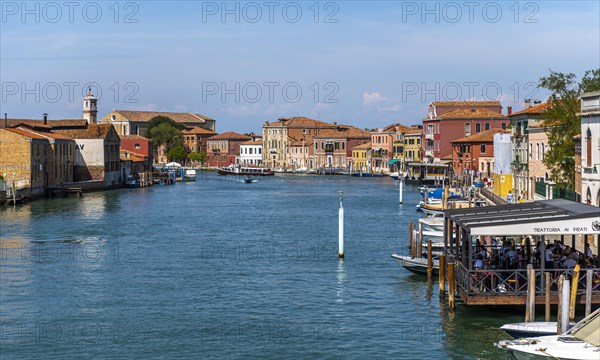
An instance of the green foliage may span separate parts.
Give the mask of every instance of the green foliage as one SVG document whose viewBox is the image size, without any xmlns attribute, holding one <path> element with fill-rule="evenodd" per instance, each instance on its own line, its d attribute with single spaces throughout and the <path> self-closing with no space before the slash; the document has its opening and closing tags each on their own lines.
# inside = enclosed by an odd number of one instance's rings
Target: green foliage
<svg viewBox="0 0 600 360">
<path fill-rule="evenodd" d="M 541 116 L 545 123 L 545 130 L 549 139 L 549 149 L 545 156 L 544 163 L 550 170 L 552 180 L 561 188 L 574 188 L 575 169 L 574 158 L 575 153 L 573 137 L 581 132 L 581 124 L 577 113 L 580 109 L 579 97 L 582 92 L 600 90 L 600 69 L 586 71 L 580 83 L 577 83 L 577 76 L 572 73 L 566 74 L 550 71 L 550 76 L 540 78 L 539 87 L 547 89 L 551 92 L 549 99 L 550 105 Z"/>
<path fill-rule="evenodd" d="M 175 146 L 167 153 L 167 157 L 169 161 L 182 161 L 186 159 L 187 158 L 187 154 L 183 148 L 183 147 L 179 146 Z"/>
<path fill-rule="evenodd" d="M 207 155 L 206 151 L 201 151 L 199 154 L 199 160 L 201 163 L 205 163 L 207 160 Z"/>
<path fill-rule="evenodd" d="M 164 145 L 167 152 L 177 146 L 183 146 L 183 137 L 181 131 L 184 127 L 182 124 L 177 123 L 168 117 L 162 116 L 156 116 L 150 120 L 150 123 L 146 133 L 146 137 L 151 139 L 154 147 L 157 148 Z"/>
<path fill-rule="evenodd" d="M 202 163 L 206 162 L 207 158 L 207 155 L 205 151 L 201 151 L 200 153 L 194 152 L 190 153 L 188 156 L 189 159 L 197 162 Z"/>
</svg>

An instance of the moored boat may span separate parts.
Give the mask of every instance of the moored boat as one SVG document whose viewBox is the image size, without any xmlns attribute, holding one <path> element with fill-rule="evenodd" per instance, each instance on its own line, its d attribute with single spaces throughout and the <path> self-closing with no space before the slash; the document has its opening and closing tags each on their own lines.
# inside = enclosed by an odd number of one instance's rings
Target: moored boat
<svg viewBox="0 0 600 360">
<path fill-rule="evenodd" d="M 427 274 L 427 258 L 413 258 L 409 256 L 400 255 L 394 254 L 390 255 L 393 259 L 406 269 L 414 273 L 419 274 Z M 439 274 L 439 262 L 437 258 L 433 258 L 433 274 Z"/>
<path fill-rule="evenodd" d="M 524 338 L 542 336 L 546 336 L 555 335 L 557 331 L 557 322 L 520 322 L 518 323 L 513 323 L 505 324 L 499 328 L 503 330 L 513 337 L 516 338 Z M 576 323 L 570 323 L 569 328 L 573 327 Z"/>
<path fill-rule="evenodd" d="M 196 179 L 196 170 L 194 169 L 186 169 L 183 176 L 183 181 L 189 181 L 187 182 L 195 181 Z"/>
<path fill-rule="evenodd" d="M 573 360 L 596 360 L 600 358 L 600 309 L 598 309 L 579 322 L 572 328 L 561 335 L 542 336 L 509 340 L 502 340 L 495 344 L 499 348 L 507 350 L 517 359 L 550 359 Z"/>
<path fill-rule="evenodd" d="M 126 180 L 125 185 L 126 188 L 138 188 L 141 186 L 139 180 L 135 179 L 136 178 L 132 175 L 129 175 Z"/>
</svg>

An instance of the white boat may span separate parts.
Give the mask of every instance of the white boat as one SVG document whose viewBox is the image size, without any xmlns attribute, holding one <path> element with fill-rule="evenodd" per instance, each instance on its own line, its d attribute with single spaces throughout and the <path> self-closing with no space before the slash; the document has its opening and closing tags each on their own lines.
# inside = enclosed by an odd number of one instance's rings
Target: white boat
<svg viewBox="0 0 600 360">
<path fill-rule="evenodd" d="M 505 324 L 499 328 L 503 330 L 513 337 L 516 338 L 524 338 L 542 336 L 546 336 L 555 335 L 557 332 L 557 322 L 520 322 L 518 323 L 513 323 Z M 576 323 L 570 323 L 569 328 L 573 327 Z"/>
<path fill-rule="evenodd" d="M 186 169 L 184 175 L 183 181 L 195 181 L 196 179 L 196 170 L 194 169 Z"/>
<path fill-rule="evenodd" d="M 390 256 L 402 266 L 408 270 L 414 273 L 419 274 L 427 274 L 427 258 L 413 258 L 409 256 L 399 255 L 394 253 Z M 439 262 L 437 258 L 433 258 L 433 273 L 438 275 L 439 271 Z"/>
<path fill-rule="evenodd" d="M 421 207 L 421 211 L 430 217 L 443 217 L 444 213 L 444 212 L 440 210 L 436 210 L 425 207 Z"/>
<path fill-rule="evenodd" d="M 496 346 L 511 352 L 514 357 L 519 360 L 524 359 L 550 359 L 573 360 L 596 360 L 600 359 L 600 309 L 598 309 L 579 322 L 572 328 L 561 335 L 543 336 L 519 339 L 499 341 Z"/>
<path fill-rule="evenodd" d="M 395 180 L 398 180 L 399 176 L 399 173 L 397 172 L 393 172 L 389 174 L 390 177 Z"/>
<path fill-rule="evenodd" d="M 437 231 L 441 232 L 441 236 L 443 240 L 444 222 L 444 218 L 434 217 L 432 218 L 423 218 L 419 219 L 419 223 L 421 223 L 424 231 L 426 230 L 429 231 Z"/>
</svg>

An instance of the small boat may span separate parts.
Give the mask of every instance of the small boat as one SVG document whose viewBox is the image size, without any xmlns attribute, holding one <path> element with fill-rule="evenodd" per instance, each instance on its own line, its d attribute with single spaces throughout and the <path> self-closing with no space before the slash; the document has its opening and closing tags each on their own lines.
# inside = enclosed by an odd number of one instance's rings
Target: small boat
<svg viewBox="0 0 600 360">
<path fill-rule="evenodd" d="M 557 322 L 520 322 L 518 323 L 513 323 L 505 324 L 499 328 L 507 332 L 511 336 L 515 338 L 524 338 L 541 336 L 545 336 L 556 335 L 557 331 Z M 576 323 L 570 323 L 569 328 L 573 327 Z"/>
<path fill-rule="evenodd" d="M 427 267 L 427 258 L 413 258 L 409 256 L 399 255 L 394 253 L 390 256 L 395 260 L 402 266 L 413 273 L 426 275 L 428 270 Z M 433 258 L 433 274 L 439 274 L 439 262 L 437 258 Z"/>
<path fill-rule="evenodd" d="M 183 177 L 183 181 L 189 181 L 187 182 L 195 181 L 196 179 L 196 170 L 194 169 L 186 169 Z"/>
<path fill-rule="evenodd" d="M 445 225 L 443 219 L 438 217 L 437 218 L 433 217 L 435 218 L 422 218 L 418 220 L 422 225 L 424 231 L 436 231 L 441 232 L 441 236 L 443 239 L 443 233 Z"/>
<path fill-rule="evenodd" d="M 598 360 L 600 357 L 600 309 L 598 309 L 561 335 L 541 336 L 526 338 L 507 340 L 502 340 L 495 344 L 498 348 L 509 351 L 517 359 L 550 359 L 573 360 Z"/>
<path fill-rule="evenodd" d="M 257 181 L 251 176 L 245 176 L 243 180 L 244 183 L 252 183 Z"/>
<path fill-rule="evenodd" d="M 140 187 L 140 183 L 139 180 L 135 179 L 135 177 L 131 175 L 129 175 L 126 180 L 125 185 L 126 188 L 138 188 Z"/>
<path fill-rule="evenodd" d="M 399 172 L 393 172 L 389 174 L 390 177 L 395 180 L 398 180 L 399 176 Z"/>
</svg>

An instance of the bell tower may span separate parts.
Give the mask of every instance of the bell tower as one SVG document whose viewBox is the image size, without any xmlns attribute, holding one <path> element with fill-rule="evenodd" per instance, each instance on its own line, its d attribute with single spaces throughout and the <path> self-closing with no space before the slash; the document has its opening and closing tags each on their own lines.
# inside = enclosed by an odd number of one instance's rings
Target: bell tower
<svg viewBox="0 0 600 360">
<path fill-rule="evenodd" d="M 86 120 L 88 124 L 97 124 L 97 99 L 92 95 L 91 86 L 88 90 L 86 95 L 83 100 L 83 116 L 85 120 Z"/>
</svg>

